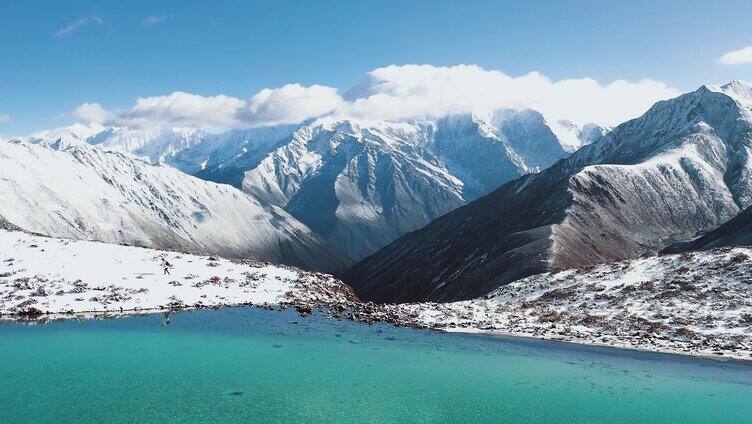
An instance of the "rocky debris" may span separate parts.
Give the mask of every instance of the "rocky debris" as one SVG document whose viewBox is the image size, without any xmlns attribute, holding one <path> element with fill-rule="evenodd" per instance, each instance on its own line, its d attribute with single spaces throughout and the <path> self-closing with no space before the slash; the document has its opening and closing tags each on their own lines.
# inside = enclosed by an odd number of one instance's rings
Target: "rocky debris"
<svg viewBox="0 0 752 424">
<path fill-rule="evenodd" d="M 312 314 L 313 310 L 311 306 L 309 305 L 298 305 L 294 308 L 302 315 L 300 316 L 307 316 Z"/>
<path fill-rule="evenodd" d="M 752 357 L 752 248 L 718 249 L 703 253 L 650 257 L 586 268 L 551 272 L 529 277 L 501 288 L 483 298 L 451 303 L 422 303 L 391 305 L 362 304 L 352 310 L 351 318 L 364 322 L 379 320 L 401 325 L 456 331 L 483 331 L 560 340 L 589 344 L 596 343 L 622 347 L 682 353 L 731 356 L 746 359 Z"/>
</svg>

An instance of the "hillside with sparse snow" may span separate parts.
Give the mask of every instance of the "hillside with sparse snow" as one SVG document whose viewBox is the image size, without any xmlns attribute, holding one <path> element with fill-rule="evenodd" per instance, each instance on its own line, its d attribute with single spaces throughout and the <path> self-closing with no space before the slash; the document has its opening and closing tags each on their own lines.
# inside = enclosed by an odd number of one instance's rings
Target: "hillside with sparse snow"
<svg viewBox="0 0 752 424">
<path fill-rule="evenodd" d="M 297 305 L 310 304 L 322 306 L 347 303 L 356 300 L 350 288 L 330 276 L 272 264 L 247 261 L 233 261 L 216 257 L 84 241 L 78 241 L 32 235 L 22 232 L 0 230 L 0 319 L 39 318 L 66 318 L 107 314 L 142 313 L 174 309 L 245 305 L 270 306 L 286 304 Z M 164 261 L 169 262 L 168 275 L 165 270 Z"/>
<path fill-rule="evenodd" d="M 452 303 L 428 303 L 389 305 L 371 309 L 368 319 L 381 319 L 397 323 L 453 331 L 486 332 L 552 339 L 573 342 L 689 354 L 720 355 L 748 360 L 752 359 L 752 249 L 746 247 L 653 257 L 617 262 L 584 269 L 572 269 L 535 275 L 504 286 L 482 298 Z"/>
</svg>

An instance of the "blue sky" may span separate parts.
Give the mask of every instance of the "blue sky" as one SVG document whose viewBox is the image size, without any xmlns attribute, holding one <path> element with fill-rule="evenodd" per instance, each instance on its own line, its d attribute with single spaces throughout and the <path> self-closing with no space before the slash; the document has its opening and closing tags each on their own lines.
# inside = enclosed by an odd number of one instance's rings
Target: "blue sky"
<svg viewBox="0 0 752 424">
<path fill-rule="evenodd" d="M 72 122 L 71 112 L 83 102 L 97 102 L 112 108 L 128 108 L 140 97 L 165 95 L 178 90 L 201 95 L 223 94 L 245 99 L 264 88 L 279 87 L 289 83 L 330 85 L 344 92 L 370 70 L 393 64 L 428 64 L 439 66 L 474 64 L 516 77 L 537 70 L 553 80 L 589 77 L 605 84 L 617 79 L 635 81 L 648 77 L 685 92 L 705 83 L 720 83 L 735 79 L 752 80 L 752 64 L 722 65 L 717 60 L 724 53 L 752 45 L 752 1 L 737 1 L 609 2 L 372 1 L 168 2 L 31 1 L 2 1 L 0 16 L 0 118 L 0 134 L 18 134 Z"/>
</svg>

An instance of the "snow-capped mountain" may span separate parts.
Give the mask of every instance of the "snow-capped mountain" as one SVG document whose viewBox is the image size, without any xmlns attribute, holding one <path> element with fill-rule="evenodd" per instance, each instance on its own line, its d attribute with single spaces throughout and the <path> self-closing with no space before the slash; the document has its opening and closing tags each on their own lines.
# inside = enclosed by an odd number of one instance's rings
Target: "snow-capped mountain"
<svg viewBox="0 0 752 424">
<path fill-rule="evenodd" d="M 254 167 L 280 142 L 291 135 L 295 127 L 288 125 L 257 128 L 245 130 L 233 130 L 221 133 L 211 133 L 200 130 L 175 128 L 143 130 L 137 130 L 125 128 L 108 128 L 97 134 L 86 139 L 87 143 L 105 148 L 127 151 L 137 156 L 146 158 L 152 163 L 166 164 L 205 180 L 229 184 L 239 188 L 245 171 Z"/>
<path fill-rule="evenodd" d="M 263 202 L 230 186 L 207 182 L 166 166 L 153 166 L 126 153 L 107 151 L 86 145 L 71 145 L 61 151 L 22 141 L 0 142 L 0 198 L 4 199 L 0 211 L 0 219 L 28 231 L 54 236 L 216 254 L 228 257 L 249 258 L 283 263 L 321 270 L 337 269 L 348 263 L 348 258 L 332 249 L 308 228 L 281 209 Z"/>
<path fill-rule="evenodd" d="M 618 126 L 604 137 L 538 174 L 528 175 L 506 184 L 489 194 L 432 222 L 420 230 L 406 235 L 353 267 L 345 277 L 365 300 L 386 301 L 458 300 L 480 296 L 519 278 L 552 269 L 584 266 L 656 252 L 671 244 L 689 240 L 727 221 L 752 202 L 752 97 L 750 87 L 741 81 L 722 86 L 703 86 L 699 90 L 656 104 L 643 116 Z"/>
<path fill-rule="evenodd" d="M 191 173 L 200 178 L 211 181 L 230 184 L 240 189 L 246 171 L 254 168 L 271 152 L 283 143 L 287 141 L 298 126 L 294 125 L 277 125 L 273 126 L 253 128 L 245 130 L 235 130 L 213 136 L 210 142 L 206 143 L 210 150 L 209 154 L 201 164 L 201 169 Z"/>
<path fill-rule="evenodd" d="M 118 150 L 132 153 L 137 156 L 147 159 L 152 164 L 167 164 L 187 173 L 197 172 L 202 162 L 208 155 L 211 134 L 201 130 L 173 128 L 167 129 L 152 129 L 138 130 L 116 127 L 109 127 L 83 140 L 88 144 L 97 146 L 107 150 Z"/>
<path fill-rule="evenodd" d="M 232 185 L 283 208 L 338 248 L 359 259 L 371 254 L 404 233 L 418 229 L 432 220 L 524 174 L 544 169 L 570 153 L 575 147 L 589 143 L 598 131 L 580 129 L 568 122 L 546 120 L 540 113 L 530 110 L 500 110 L 491 113 L 458 115 L 432 120 L 423 119 L 396 123 L 325 118 L 297 125 L 281 125 L 215 133 L 180 128 L 142 129 L 106 127 L 96 124 L 80 125 L 39 133 L 23 140 L 59 149 L 88 144 L 107 151 L 123 151 L 145 159 L 154 164 L 166 164 L 203 179 Z"/>
<path fill-rule="evenodd" d="M 280 142 L 291 135 L 296 126 L 284 125 L 214 133 L 203 130 L 184 128 L 165 128 L 135 129 L 123 127 L 107 127 L 93 123 L 88 125 L 79 124 L 35 133 L 29 136 L 17 138 L 19 140 L 56 149 L 63 150 L 71 146 L 92 145 L 104 150 L 127 152 L 144 159 L 153 164 L 165 164 L 206 180 L 231 184 L 239 188 L 245 171 L 253 167 Z"/>
<path fill-rule="evenodd" d="M 547 125 L 558 139 L 563 147 L 567 152 L 571 153 L 584 146 L 600 140 L 607 134 L 610 129 L 606 128 L 590 123 L 580 127 L 568 120 L 546 120 Z"/>
<path fill-rule="evenodd" d="M 569 154 L 539 113 L 530 110 L 514 111 L 504 110 L 489 114 L 467 114 L 440 119 L 396 123 L 322 119 L 297 129 L 291 137 L 245 174 L 242 189 L 285 209 L 333 244 L 356 258 L 364 258 L 403 234 L 418 229 L 430 221 L 470 201 L 519 176 L 545 168 Z"/>
</svg>

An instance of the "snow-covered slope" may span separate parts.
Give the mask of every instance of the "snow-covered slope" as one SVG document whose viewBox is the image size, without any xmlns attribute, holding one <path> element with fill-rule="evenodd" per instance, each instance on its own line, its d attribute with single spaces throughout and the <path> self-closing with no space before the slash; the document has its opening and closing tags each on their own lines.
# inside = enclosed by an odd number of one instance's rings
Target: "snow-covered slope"
<svg viewBox="0 0 752 424">
<path fill-rule="evenodd" d="M 546 120 L 548 126 L 557 138 L 564 149 L 571 153 L 584 146 L 600 140 L 608 133 L 609 129 L 593 124 L 587 124 L 582 127 L 580 127 L 568 120 Z"/>
<path fill-rule="evenodd" d="M 703 354 L 752 359 L 752 248 L 737 248 L 630 260 L 583 269 L 575 269 L 532 276 L 502 287 L 483 298 L 444 304 L 433 303 L 384 305 L 385 319 L 397 323 L 458 331 L 485 331 L 570 341 L 588 344 L 596 343 L 622 347 L 693 354 Z"/>
<path fill-rule="evenodd" d="M 340 304 L 357 300 L 349 287 L 327 275 L 307 272 L 277 265 L 230 260 L 166 251 L 85 241 L 77 241 L 31 235 L 23 232 L 0 230 L 0 318 L 17 319 L 19 314 L 33 315 L 50 313 L 52 318 L 72 317 L 95 313 L 135 313 L 159 310 L 239 305 L 269 305 L 310 303 L 315 305 Z M 169 262 L 168 275 L 164 271 L 164 261 Z"/>
<path fill-rule="evenodd" d="M 250 258 L 301 266 L 311 269 L 332 270 L 343 266 L 349 260 L 336 252 L 304 225 L 279 208 L 265 203 L 230 186 L 207 182 L 190 176 L 170 167 L 149 165 L 125 153 L 108 152 L 87 145 L 71 146 L 63 150 L 55 150 L 21 141 L 0 143 L 0 216 L 6 221 L 23 229 L 47 235 L 215 254 L 230 257 Z"/>
<path fill-rule="evenodd" d="M 407 123 L 366 122 L 325 119 L 299 127 L 289 139 L 246 173 L 242 189 L 285 209 L 333 244 L 356 258 L 364 258 L 404 233 L 409 232 L 521 175 L 546 168 L 568 154 L 539 113 L 528 110 L 518 112 L 505 110 L 487 114 L 473 114 L 454 116 L 432 121 L 421 120 Z"/>
<path fill-rule="evenodd" d="M 654 253 L 676 242 L 686 241 L 727 221 L 752 202 L 752 165 L 749 154 L 752 144 L 752 102 L 748 99 L 749 87 L 740 81 L 720 87 L 704 87 L 674 99 L 657 103 L 643 116 L 618 126 L 599 141 L 584 147 L 566 159 L 538 174 L 525 176 L 502 186 L 494 192 L 436 220 L 420 230 L 405 236 L 353 267 L 344 277 L 365 300 L 386 301 L 460 300 L 483 295 L 502 285 L 526 276 L 552 269 L 582 266 Z"/>
</svg>

